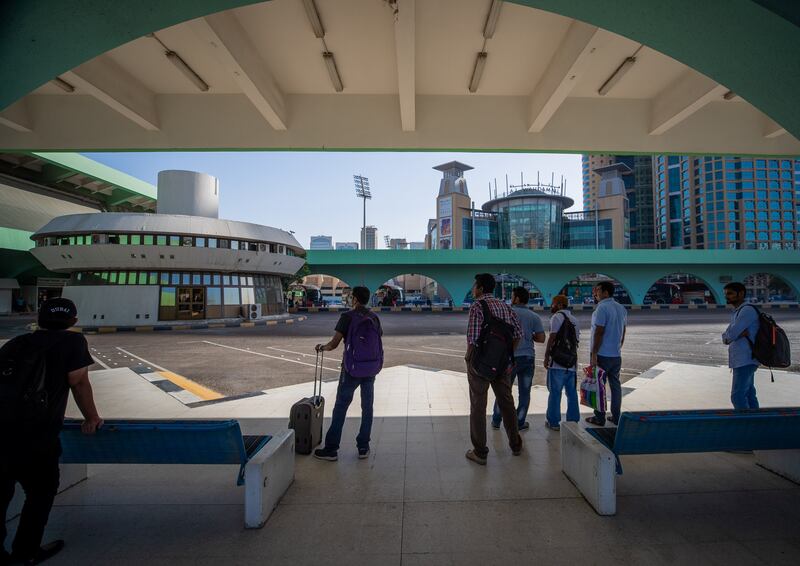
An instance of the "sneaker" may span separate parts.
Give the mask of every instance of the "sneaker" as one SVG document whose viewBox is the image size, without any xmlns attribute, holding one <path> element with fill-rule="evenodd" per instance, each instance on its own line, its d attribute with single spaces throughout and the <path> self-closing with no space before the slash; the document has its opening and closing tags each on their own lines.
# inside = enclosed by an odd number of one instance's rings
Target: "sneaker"
<svg viewBox="0 0 800 566">
<path fill-rule="evenodd" d="M 474 450 L 468 450 L 465 455 L 467 459 L 472 461 L 480 465 L 486 465 L 487 461 L 486 457 L 481 457 L 474 452 Z"/>
<path fill-rule="evenodd" d="M 530 423 L 526 421 L 518 426 L 518 430 L 521 431 L 528 430 L 530 427 Z"/>
<path fill-rule="evenodd" d="M 491 421 L 491 425 L 493 429 L 500 429 L 501 426 L 501 422 L 497 422 Z"/>
<path fill-rule="evenodd" d="M 12 563 L 22 564 L 28 566 L 39 564 L 51 558 L 60 552 L 64 548 L 65 544 L 63 540 L 56 540 L 41 546 L 35 556 L 31 558 L 20 558 L 12 554 Z"/>
<path fill-rule="evenodd" d="M 358 458 L 361 459 L 367 459 L 370 453 L 370 449 L 368 448 L 358 448 Z"/>
<path fill-rule="evenodd" d="M 522 437 L 520 437 L 520 445 L 518 449 L 514 451 L 513 449 L 512 451 L 512 455 L 516 456 L 520 456 L 523 450 L 523 446 Z"/>
<path fill-rule="evenodd" d="M 322 460 L 329 461 L 338 461 L 338 450 L 327 448 L 323 448 L 321 449 L 316 449 L 313 454 L 315 458 Z"/>
<path fill-rule="evenodd" d="M 560 424 L 552 425 L 547 421 L 545 423 L 545 427 L 549 429 L 555 431 L 559 431 L 560 429 Z"/>
</svg>

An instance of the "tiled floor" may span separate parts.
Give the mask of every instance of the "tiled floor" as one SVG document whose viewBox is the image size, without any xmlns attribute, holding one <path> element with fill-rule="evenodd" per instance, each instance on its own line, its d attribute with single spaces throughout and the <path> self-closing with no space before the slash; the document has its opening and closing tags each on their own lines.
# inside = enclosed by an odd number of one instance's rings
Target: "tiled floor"
<svg viewBox="0 0 800 566">
<path fill-rule="evenodd" d="M 295 481 L 264 529 L 254 531 L 243 530 L 242 488 L 235 487 L 236 468 L 224 466 L 92 466 L 88 480 L 58 496 L 45 537 L 64 537 L 68 546 L 53 564 L 210 564 L 485 565 L 511 561 L 515 564 L 797 564 L 800 559 L 800 487 L 754 465 L 753 456 L 733 454 L 676 455 L 625 457 L 625 474 L 618 479 L 618 514 L 613 517 L 598 517 L 560 470 L 559 435 L 542 427 L 546 391 L 534 390 L 530 430 L 524 434 L 525 450 L 520 458 L 511 456 L 503 431 L 488 430 L 490 454 L 487 467 L 475 466 L 463 457 L 469 445 L 467 392 L 464 375 L 400 367 L 385 370 L 377 381 L 372 453 L 367 460 L 357 460 L 354 441 L 359 422 L 357 397 L 344 433 L 339 462 L 329 463 L 298 455 Z M 240 417 L 246 429 L 268 432 L 286 428 L 289 404 L 308 393 L 305 386 L 291 386 L 256 397 L 190 409 L 123 369 L 93 374 L 98 403 L 105 416 Z M 726 406 L 730 378 L 727 369 L 661 363 L 662 372 L 624 397 L 625 409 Z M 800 405 L 800 376 L 781 374 L 770 384 L 768 375 L 759 375 L 758 386 L 763 405 Z M 325 383 L 326 414 L 332 410 L 336 383 Z"/>
</svg>

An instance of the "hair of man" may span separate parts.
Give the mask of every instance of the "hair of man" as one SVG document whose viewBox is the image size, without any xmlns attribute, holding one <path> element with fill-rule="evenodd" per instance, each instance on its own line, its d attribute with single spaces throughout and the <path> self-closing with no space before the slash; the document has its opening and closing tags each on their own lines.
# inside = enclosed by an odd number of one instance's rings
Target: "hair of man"
<svg viewBox="0 0 800 566">
<path fill-rule="evenodd" d="M 610 281 L 599 281 L 596 285 L 602 292 L 607 293 L 609 297 L 613 297 L 615 288 L 614 284 Z"/>
<path fill-rule="evenodd" d="M 519 304 L 526 305 L 528 304 L 530 298 L 530 294 L 528 290 L 521 286 L 517 286 L 512 291 L 512 296 L 518 297 Z"/>
<path fill-rule="evenodd" d="M 730 282 L 724 286 L 724 290 L 731 290 L 738 294 L 742 293 L 746 293 L 746 288 L 744 284 L 740 282 Z"/>
<path fill-rule="evenodd" d="M 352 289 L 352 296 L 357 300 L 360 305 L 365 306 L 368 304 L 371 294 L 368 288 L 363 286 L 357 286 Z"/>
<path fill-rule="evenodd" d="M 475 275 L 475 283 L 477 287 L 481 288 L 484 294 L 489 293 L 493 293 L 496 285 L 495 279 L 493 275 L 488 273 L 482 273 Z"/>
</svg>

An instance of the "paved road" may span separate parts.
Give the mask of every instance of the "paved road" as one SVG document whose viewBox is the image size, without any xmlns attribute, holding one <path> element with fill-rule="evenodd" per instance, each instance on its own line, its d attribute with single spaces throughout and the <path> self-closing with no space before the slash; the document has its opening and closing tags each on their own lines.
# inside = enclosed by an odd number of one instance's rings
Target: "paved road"
<svg viewBox="0 0 800 566">
<path fill-rule="evenodd" d="M 231 395 L 311 381 L 315 359 L 313 345 L 327 340 L 332 334 L 338 315 L 333 313 L 314 313 L 298 324 L 267 327 L 152 333 L 128 333 L 87 335 L 93 356 L 107 367 L 132 367 L 142 365 L 169 370 L 198 382 L 225 395 Z M 726 348 L 719 337 L 729 318 L 728 312 L 674 311 L 629 311 L 629 331 L 623 353 L 622 380 L 630 379 L 664 359 L 710 365 L 726 365 Z M 384 329 L 385 366 L 409 364 L 431 368 L 464 371 L 466 313 L 433 314 L 385 313 L 381 318 Z M 773 311 L 774 316 L 786 330 L 800 359 L 800 314 L 796 311 Z M 577 315 L 584 337 L 579 354 L 581 360 L 588 360 L 588 335 L 591 313 L 580 311 Z M 341 348 L 325 357 L 325 379 L 337 379 L 341 357 Z M 6 337 L 24 331 L 24 321 L 7 319 L 0 323 L 0 336 Z M 535 383 L 544 384 L 544 371 L 540 364 L 543 350 L 538 344 Z"/>
</svg>

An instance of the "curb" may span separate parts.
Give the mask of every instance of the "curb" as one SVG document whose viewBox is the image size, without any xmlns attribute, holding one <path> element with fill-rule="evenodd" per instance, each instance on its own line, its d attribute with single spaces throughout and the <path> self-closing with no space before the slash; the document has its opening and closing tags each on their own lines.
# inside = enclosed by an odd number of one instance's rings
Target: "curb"
<svg viewBox="0 0 800 566">
<path fill-rule="evenodd" d="M 213 323 L 197 323 L 189 325 L 125 326 L 96 326 L 74 327 L 70 331 L 87 334 L 97 334 L 127 332 L 157 332 L 175 330 L 198 330 L 228 328 L 247 328 L 273 326 L 280 324 L 292 324 L 306 320 L 307 316 L 297 316 L 297 317 L 274 320 L 268 320 L 246 321 L 242 320 L 236 321 Z"/>
<path fill-rule="evenodd" d="M 651 304 L 649 305 L 622 305 L 628 310 L 725 310 L 730 308 L 726 305 L 714 304 Z M 468 312 L 470 307 L 371 307 L 371 312 L 390 313 L 404 312 L 427 313 L 432 312 L 436 313 L 443 312 Z M 294 307 L 288 310 L 293 314 L 299 313 L 346 312 L 349 308 L 337 307 Z M 763 310 L 795 310 L 800 309 L 800 304 L 796 303 L 768 304 L 756 304 Z M 595 305 L 576 304 L 569 307 L 574 311 L 594 311 Z M 534 312 L 549 312 L 549 307 L 541 306 L 527 307 Z"/>
</svg>

